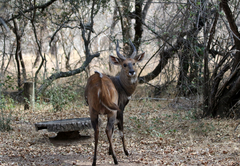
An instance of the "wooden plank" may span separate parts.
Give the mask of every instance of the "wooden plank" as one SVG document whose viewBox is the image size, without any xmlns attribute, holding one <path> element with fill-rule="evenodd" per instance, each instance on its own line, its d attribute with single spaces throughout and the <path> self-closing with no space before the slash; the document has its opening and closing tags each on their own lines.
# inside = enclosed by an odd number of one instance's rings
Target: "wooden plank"
<svg viewBox="0 0 240 166">
<path fill-rule="evenodd" d="M 46 129 L 50 132 L 64 132 L 77 131 L 85 129 L 89 129 L 92 128 L 91 122 L 90 118 L 75 118 L 71 119 L 67 119 L 57 120 L 51 121 L 39 122 L 35 124 L 35 127 L 37 131 L 42 129 Z M 100 123 L 101 125 L 101 121 L 100 119 Z"/>
</svg>

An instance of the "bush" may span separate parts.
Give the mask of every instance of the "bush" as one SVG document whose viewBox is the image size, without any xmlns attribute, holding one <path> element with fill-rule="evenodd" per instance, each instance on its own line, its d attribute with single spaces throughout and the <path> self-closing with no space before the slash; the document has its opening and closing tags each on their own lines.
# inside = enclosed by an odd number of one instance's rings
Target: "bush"
<svg viewBox="0 0 240 166">
<path fill-rule="evenodd" d="M 12 129 L 10 125 L 12 121 L 11 111 L 8 115 L 5 113 L 4 112 L 5 110 L 10 109 L 11 109 L 12 105 L 13 107 L 12 103 L 10 103 L 10 107 L 6 105 L 6 100 L 1 94 L 0 97 L 0 108 L 1 112 L 0 117 L 0 131 L 8 131 Z"/>
<path fill-rule="evenodd" d="M 68 104 L 72 102 L 76 99 L 77 95 L 76 91 L 72 90 L 70 86 L 66 87 L 62 87 L 58 85 L 54 85 L 50 90 L 46 92 L 46 95 L 50 98 L 50 102 L 52 105 L 54 109 L 54 111 L 62 111 L 64 107 Z"/>
<path fill-rule="evenodd" d="M 11 113 L 10 113 L 7 115 L 6 116 L 3 110 L 4 109 L 1 109 L 0 124 L 0 131 L 7 131 L 12 130 L 11 126 L 10 125 L 12 121 Z"/>
</svg>

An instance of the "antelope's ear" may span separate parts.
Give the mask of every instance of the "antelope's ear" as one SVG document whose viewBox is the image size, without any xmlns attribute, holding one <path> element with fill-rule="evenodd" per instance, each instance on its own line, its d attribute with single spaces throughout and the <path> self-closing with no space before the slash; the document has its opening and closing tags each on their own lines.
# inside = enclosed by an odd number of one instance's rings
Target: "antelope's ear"
<svg viewBox="0 0 240 166">
<path fill-rule="evenodd" d="M 137 62 L 141 62 L 143 60 L 145 53 L 146 52 L 144 52 L 140 54 L 134 57 L 134 58 Z"/>
<path fill-rule="evenodd" d="M 120 59 L 115 57 L 111 55 L 109 57 L 111 63 L 113 63 L 115 65 L 121 65 L 120 60 Z"/>
</svg>

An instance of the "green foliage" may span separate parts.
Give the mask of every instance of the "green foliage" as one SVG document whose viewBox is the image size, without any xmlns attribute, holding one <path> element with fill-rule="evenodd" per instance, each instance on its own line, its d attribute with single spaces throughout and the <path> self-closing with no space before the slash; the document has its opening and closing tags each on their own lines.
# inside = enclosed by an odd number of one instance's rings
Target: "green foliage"
<svg viewBox="0 0 240 166">
<path fill-rule="evenodd" d="M 15 89 L 14 84 L 14 80 L 12 76 L 8 75 L 7 75 L 5 79 L 3 84 L 2 85 L 3 87 L 7 89 L 11 89 L 14 90 Z"/>
<path fill-rule="evenodd" d="M 14 108 L 13 100 L 11 99 L 9 99 L 9 101 L 6 100 L 3 95 L 0 95 L 0 108 L 1 112 L 0 117 L 0 131 L 8 131 L 12 129 L 10 125 L 12 121 L 11 111 L 9 112 L 11 113 L 7 114 L 6 115 L 5 110 L 10 110 L 13 108 Z"/>
<path fill-rule="evenodd" d="M 64 107 L 74 101 L 77 97 L 77 92 L 72 89 L 71 86 L 62 87 L 62 86 L 57 85 L 53 85 L 53 87 L 49 90 L 46 93 L 46 94 L 50 99 L 50 103 L 52 104 L 54 111 L 62 111 Z"/>
<path fill-rule="evenodd" d="M 164 135 L 160 132 L 161 126 L 161 118 L 157 117 L 150 118 L 150 119 L 148 118 L 150 114 L 148 111 L 147 113 L 143 113 L 139 116 L 133 116 L 128 118 L 132 121 L 133 121 L 134 125 L 134 129 L 136 126 L 138 133 L 143 134 L 149 135 L 147 134 L 149 134 L 154 137 L 161 137 Z"/>
<path fill-rule="evenodd" d="M 161 104 L 158 104 L 150 106 L 148 102 L 146 101 L 141 102 L 147 102 L 143 105 L 147 107 L 143 110 L 142 109 L 140 114 L 132 114 L 132 116 L 129 116 L 129 121 L 130 119 L 133 128 L 133 132 L 136 132 L 137 134 L 154 137 L 168 137 L 169 135 L 173 137 L 185 132 L 191 131 L 192 133 L 197 134 L 205 135 L 209 132 L 215 130 L 215 128 L 212 124 L 203 122 L 199 119 L 199 110 L 195 109 L 185 109 L 180 106 L 178 109 L 172 112 L 165 112 L 161 114 L 160 115 L 160 110 L 162 110 L 162 108 Z"/>
<path fill-rule="evenodd" d="M 211 123 L 197 122 L 200 124 L 196 126 L 191 130 L 195 133 L 199 134 L 203 134 L 201 135 L 206 134 L 207 134 L 207 133 L 215 130 L 216 129 L 214 125 Z"/>
<path fill-rule="evenodd" d="M 11 113 L 11 112 L 7 115 L 5 114 L 3 109 L 1 109 L 0 122 L 0 131 L 7 131 L 12 130 L 12 129 L 10 125 L 12 120 Z"/>
</svg>

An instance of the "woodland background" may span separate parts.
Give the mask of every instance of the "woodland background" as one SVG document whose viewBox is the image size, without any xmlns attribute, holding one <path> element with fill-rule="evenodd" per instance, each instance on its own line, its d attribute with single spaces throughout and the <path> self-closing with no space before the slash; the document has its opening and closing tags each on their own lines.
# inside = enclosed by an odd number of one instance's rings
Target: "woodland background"
<svg viewBox="0 0 240 166">
<path fill-rule="evenodd" d="M 54 146 L 45 138 L 50 134 L 45 132 L 32 132 L 34 123 L 41 121 L 88 116 L 88 112 L 83 99 L 83 93 L 87 78 L 96 70 L 115 76 L 120 69 L 111 65 L 108 58 L 110 54 L 116 55 L 115 50 L 115 42 L 119 39 L 121 52 L 128 54 L 132 51 L 127 43 L 131 38 L 139 53 L 145 52 L 145 60 L 139 64 L 139 85 L 131 103 L 127 108 L 125 116 L 126 131 L 131 149 L 134 149 L 130 158 L 124 157 L 120 163 L 165 164 L 173 163 L 180 164 L 205 164 L 236 165 L 239 160 L 239 146 L 240 132 L 238 120 L 240 116 L 239 106 L 240 72 L 240 35 L 239 31 L 240 23 L 240 2 L 236 0 L 222 0 L 216 1 L 198 0 L 69 0 L 0 0 L 0 81 L 1 110 L 0 121 L 1 137 L 0 155 L 3 159 L 0 164 L 11 165 L 11 160 L 15 164 L 24 165 L 28 164 L 51 165 L 51 161 L 68 164 L 63 156 L 70 155 L 72 160 L 69 164 L 87 165 L 91 158 L 91 139 L 82 145 L 77 143 Z M 36 97 L 29 110 L 23 108 L 24 96 L 24 86 L 25 82 L 33 82 Z M 76 159 L 79 154 L 83 155 L 84 164 Z M 43 152 L 44 148 L 48 159 L 39 158 Z M 56 153 L 54 158 L 49 157 L 60 148 L 61 153 Z M 106 164 L 112 160 L 107 158 L 101 162 Z M 100 154 L 101 158 L 107 153 L 103 150 Z M 103 139 L 102 146 L 107 143 Z M 153 147 L 148 152 L 147 147 Z M 196 158 L 190 161 L 191 156 Z"/>
</svg>

